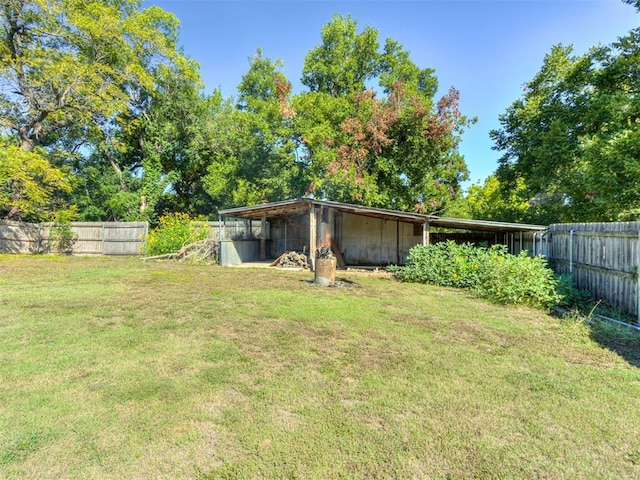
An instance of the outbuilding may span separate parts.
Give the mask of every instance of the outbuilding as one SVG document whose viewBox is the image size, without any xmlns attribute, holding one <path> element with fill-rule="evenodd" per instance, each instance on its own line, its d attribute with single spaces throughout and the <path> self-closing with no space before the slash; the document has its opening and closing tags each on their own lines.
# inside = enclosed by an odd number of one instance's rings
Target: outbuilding
<svg viewBox="0 0 640 480">
<path fill-rule="evenodd" d="M 535 255 L 542 252 L 544 234 L 547 226 L 449 218 L 307 198 L 228 209 L 220 211 L 221 221 L 220 235 L 221 243 L 220 258 L 222 266 L 273 259 L 288 251 L 305 252 L 313 262 L 315 252 L 322 247 L 331 247 L 337 258 L 339 267 L 356 266 L 385 266 L 393 264 L 401 265 L 405 263 L 410 249 L 415 245 L 447 240 L 464 241 L 489 245 L 500 243 L 507 245 L 510 252 L 516 254 L 523 250 Z M 237 232 L 238 221 L 246 223 L 241 235 L 235 234 L 226 226 L 233 225 Z"/>
</svg>

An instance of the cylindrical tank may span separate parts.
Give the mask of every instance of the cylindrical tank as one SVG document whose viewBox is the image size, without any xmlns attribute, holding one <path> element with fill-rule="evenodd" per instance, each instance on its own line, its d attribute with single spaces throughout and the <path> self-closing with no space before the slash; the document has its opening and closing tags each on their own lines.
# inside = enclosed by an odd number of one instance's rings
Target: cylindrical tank
<svg viewBox="0 0 640 480">
<path fill-rule="evenodd" d="M 327 286 L 333 285 L 335 282 L 336 262 L 336 258 L 315 258 L 315 283 L 320 285 Z"/>
</svg>

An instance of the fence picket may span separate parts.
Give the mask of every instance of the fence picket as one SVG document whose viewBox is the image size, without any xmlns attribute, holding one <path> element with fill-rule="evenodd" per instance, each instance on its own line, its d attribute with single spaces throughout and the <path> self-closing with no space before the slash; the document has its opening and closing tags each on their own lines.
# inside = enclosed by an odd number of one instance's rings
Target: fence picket
<svg viewBox="0 0 640 480">
<path fill-rule="evenodd" d="M 569 273 L 573 269 L 573 280 L 577 287 L 589 290 L 596 298 L 600 298 L 630 314 L 636 315 L 640 324 L 640 283 L 638 273 L 640 269 L 640 222 L 556 224 L 550 226 L 548 234 L 549 240 L 548 259 L 558 273 Z"/>
</svg>

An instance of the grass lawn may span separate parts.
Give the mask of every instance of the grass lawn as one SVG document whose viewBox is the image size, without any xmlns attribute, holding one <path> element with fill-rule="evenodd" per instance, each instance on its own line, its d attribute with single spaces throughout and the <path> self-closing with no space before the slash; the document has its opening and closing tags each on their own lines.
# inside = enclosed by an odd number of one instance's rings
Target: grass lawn
<svg viewBox="0 0 640 480">
<path fill-rule="evenodd" d="M 341 273 L 357 283 L 340 289 L 309 285 L 312 273 L 240 269 L 169 263 L 144 263 L 134 258 L 76 258 L 0 256 L 0 479 L 48 479 L 417 478 L 640 478 L 640 368 L 596 342 L 584 324 L 559 320 L 533 310 L 497 307 L 453 290 L 397 282 L 387 278 Z"/>
</svg>

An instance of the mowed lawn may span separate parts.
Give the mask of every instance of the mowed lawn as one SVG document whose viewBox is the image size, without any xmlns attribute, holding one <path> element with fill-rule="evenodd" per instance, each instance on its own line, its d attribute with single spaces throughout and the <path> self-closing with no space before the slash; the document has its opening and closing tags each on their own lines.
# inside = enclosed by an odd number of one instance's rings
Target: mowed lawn
<svg viewBox="0 0 640 480">
<path fill-rule="evenodd" d="M 640 478 L 640 369 L 592 340 L 583 324 L 562 321 L 533 310 L 497 307 L 454 290 L 402 283 L 380 276 L 338 272 L 355 283 L 337 289 L 311 285 L 312 273 L 149 262 L 134 258 L 77 258 L 0 256 L 0 479 L 61 479 L 444 478 Z"/>
</svg>

